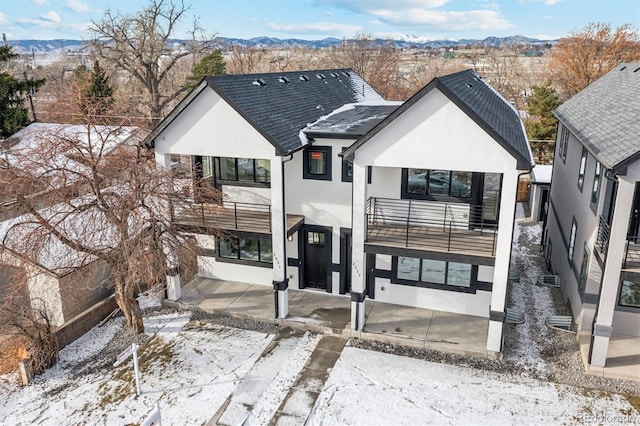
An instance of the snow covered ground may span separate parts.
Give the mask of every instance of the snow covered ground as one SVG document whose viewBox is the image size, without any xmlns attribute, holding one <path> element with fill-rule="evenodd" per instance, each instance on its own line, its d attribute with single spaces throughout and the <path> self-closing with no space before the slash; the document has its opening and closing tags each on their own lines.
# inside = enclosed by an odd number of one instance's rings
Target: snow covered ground
<svg viewBox="0 0 640 426">
<path fill-rule="evenodd" d="M 124 326 L 121 317 L 91 331 L 61 351 L 59 363 L 25 388 L 20 387 L 14 375 L 0 376 L 0 425 L 73 425 L 96 424 L 119 425 L 142 422 L 158 403 L 164 425 L 198 425 L 207 423 L 220 409 L 220 424 L 266 425 L 285 399 L 298 374 L 316 347 L 320 336 L 301 332 L 282 338 L 271 333 L 234 328 L 191 317 L 189 313 L 150 313 L 145 315 L 145 330 L 149 337 L 140 349 L 142 395 L 136 396 L 131 359 L 116 368 L 112 366 L 117 352 L 113 348 Z M 542 377 L 548 367 L 538 349 L 547 327 L 539 323 L 554 310 L 549 288 L 528 285 L 542 270 L 539 262 L 531 258 L 522 243 L 514 245 L 514 255 L 523 285 L 513 285 L 511 303 L 526 312 L 527 323 L 513 328 L 515 342 L 506 357 L 534 373 L 527 377 L 421 360 L 346 346 L 315 402 L 308 402 L 308 425 L 489 424 L 545 424 L 640 423 L 640 415 L 622 395 L 545 382 L 532 377 Z M 533 244 L 539 241 L 539 227 L 517 224 L 515 240 Z M 140 304 L 146 309 L 159 305 L 152 292 Z"/>
<path fill-rule="evenodd" d="M 565 424 L 590 423 L 590 416 L 599 413 L 622 416 L 635 412 L 625 398 L 618 395 L 604 397 L 600 392 L 588 392 L 520 377 L 512 377 L 496 373 L 485 372 L 469 368 L 431 362 L 348 347 L 343 351 L 313 409 L 308 425 L 340 425 L 344 424 L 385 425 L 453 424 L 460 425 Z"/>
</svg>

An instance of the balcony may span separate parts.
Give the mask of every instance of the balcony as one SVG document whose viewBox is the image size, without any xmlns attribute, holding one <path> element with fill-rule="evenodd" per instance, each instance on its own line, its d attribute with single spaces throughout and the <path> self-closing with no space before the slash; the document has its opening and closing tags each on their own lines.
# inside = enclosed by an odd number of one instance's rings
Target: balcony
<svg viewBox="0 0 640 426">
<path fill-rule="evenodd" d="M 371 198 L 368 201 L 366 216 L 366 243 L 369 245 L 420 250 L 428 252 L 442 252 L 488 258 L 495 258 L 498 225 L 484 222 L 481 209 L 462 203 L 448 203 L 417 200 L 406 200 Z"/>
<path fill-rule="evenodd" d="M 597 235 L 596 240 L 596 247 L 602 255 L 603 261 L 606 256 L 608 250 L 609 244 L 610 235 L 611 231 L 610 226 L 604 218 L 600 215 L 599 220 Z"/>
<path fill-rule="evenodd" d="M 622 269 L 640 273 L 640 237 L 628 236 L 625 247 L 625 255 Z"/>
<path fill-rule="evenodd" d="M 262 234 L 272 234 L 271 213 L 271 205 L 233 202 L 225 201 L 221 203 L 194 203 L 184 207 L 173 207 L 173 224 L 192 229 L 214 229 L 228 231 L 238 231 Z M 287 214 L 287 236 L 292 235 L 304 222 L 304 216 Z"/>
</svg>

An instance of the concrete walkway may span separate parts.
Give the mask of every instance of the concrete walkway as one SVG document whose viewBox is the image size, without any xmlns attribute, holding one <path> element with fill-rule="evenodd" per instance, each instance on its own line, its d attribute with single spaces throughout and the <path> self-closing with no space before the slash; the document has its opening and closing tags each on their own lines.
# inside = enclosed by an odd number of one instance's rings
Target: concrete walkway
<svg viewBox="0 0 640 426">
<path fill-rule="evenodd" d="M 243 283 L 199 278 L 185 287 L 182 298 L 177 302 L 166 302 L 168 305 L 217 313 L 275 323 L 296 329 L 313 331 L 348 338 L 352 337 L 408 346 L 431 349 L 458 354 L 492 358 L 497 355 L 486 350 L 486 342 L 489 320 L 485 318 L 396 305 L 369 300 L 365 301 L 365 325 L 362 331 L 351 330 L 350 320 L 351 298 L 312 290 L 289 290 L 289 316 L 285 319 L 275 319 L 273 291 L 270 287 Z"/>
</svg>

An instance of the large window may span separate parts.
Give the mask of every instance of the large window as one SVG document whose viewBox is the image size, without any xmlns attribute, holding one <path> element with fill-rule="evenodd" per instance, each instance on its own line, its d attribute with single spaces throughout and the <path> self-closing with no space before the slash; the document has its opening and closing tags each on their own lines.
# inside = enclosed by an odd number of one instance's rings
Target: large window
<svg viewBox="0 0 640 426">
<path fill-rule="evenodd" d="M 619 298 L 619 305 L 629 307 L 636 308 L 640 308 L 640 283 L 623 280 L 621 286 Z"/>
<path fill-rule="evenodd" d="M 313 146 L 306 149 L 303 153 L 303 178 L 306 179 L 327 180 L 331 180 L 331 146 Z"/>
<path fill-rule="evenodd" d="M 441 170 L 417 169 L 403 169 L 404 178 L 405 196 L 409 198 L 425 198 L 452 197 L 466 199 L 471 198 L 471 188 L 472 172 Z"/>
<path fill-rule="evenodd" d="M 570 233 L 568 251 L 568 258 L 571 265 L 573 268 L 573 259 L 574 255 L 576 238 L 577 230 L 577 224 L 575 218 L 572 221 L 571 229 Z"/>
<path fill-rule="evenodd" d="M 584 146 L 582 149 L 582 151 L 580 163 L 578 181 L 578 187 L 582 192 L 584 181 L 588 152 Z"/>
<path fill-rule="evenodd" d="M 567 127 L 563 124 L 561 128 L 559 148 L 558 150 L 559 154 L 563 161 L 564 162 L 566 162 L 567 153 L 568 147 L 569 135 L 569 131 Z"/>
<path fill-rule="evenodd" d="M 217 176 L 218 180 L 228 182 L 266 183 L 270 183 L 270 161 L 262 159 L 240 158 L 221 157 L 216 158 L 217 164 Z"/>
<path fill-rule="evenodd" d="M 593 182 L 591 198 L 591 203 L 593 206 L 597 206 L 599 194 L 600 185 L 602 174 L 602 167 L 600 162 L 596 161 L 595 166 L 594 178 Z"/>
<path fill-rule="evenodd" d="M 238 260 L 252 262 L 271 264 L 273 260 L 272 243 L 270 240 L 264 239 L 246 238 L 242 237 L 221 237 L 219 244 L 219 257 L 221 258 Z"/>
<path fill-rule="evenodd" d="M 427 259 L 423 259 L 399 256 L 397 259 L 397 270 L 396 279 L 401 280 L 414 281 L 428 283 L 448 285 L 460 287 L 471 287 L 472 279 L 472 265 L 463 263 Z"/>
</svg>

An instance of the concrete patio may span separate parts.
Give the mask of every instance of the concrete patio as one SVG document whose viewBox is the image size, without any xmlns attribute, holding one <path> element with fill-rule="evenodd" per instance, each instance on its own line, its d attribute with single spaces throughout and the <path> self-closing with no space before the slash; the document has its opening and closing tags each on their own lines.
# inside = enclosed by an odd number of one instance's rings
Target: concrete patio
<svg viewBox="0 0 640 426">
<path fill-rule="evenodd" d="M 177 302 L 165 302 L 167 305 L 260 320 L 294 328 L 331 334 L 415 347 L 433 349 L 445 352 L 489 358 L 495 358 L 497 354 L 486 351 L 486 340 L 489 318 L 484 318 L 402 306 L 367 300 L 365 304 L 365 324 L 363 332 L 351 330 L 351 302 L 348 296 L 329 295 L 323 292 L 311 290 L 289 290 L 289 316 L 285 319 L 274 319 L 274 291 L 269 287 L 244 283 L 198 278 L 184 287 L 182 298 Z"/>
<path fill-rule="evenodd" d="M 586 331 L 578 333 L 578 341 L 583 362 L 589 374 L 610 378 L 628 380 L 640 381 L 640 338 L 620 335 L 612 335 L 609 342 L 606 364 L 604 368 L 600 368 L 588 365 L 587 361 L 589 352 L 590 332 Z"/>
</svg>

